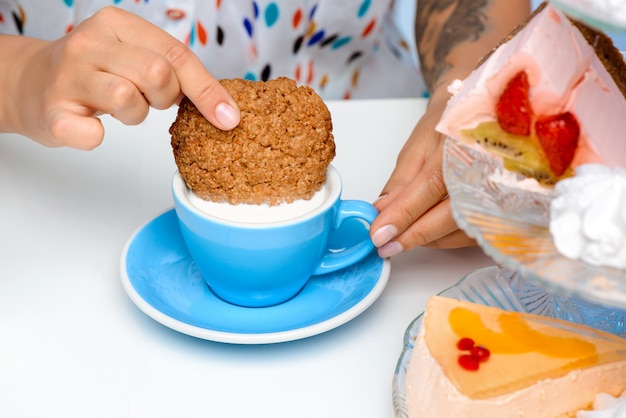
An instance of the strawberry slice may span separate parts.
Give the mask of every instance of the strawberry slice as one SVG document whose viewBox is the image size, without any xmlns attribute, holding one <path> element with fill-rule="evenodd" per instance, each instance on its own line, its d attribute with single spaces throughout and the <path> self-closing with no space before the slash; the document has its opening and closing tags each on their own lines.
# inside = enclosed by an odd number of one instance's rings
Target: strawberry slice
<svg viewBox="0 0 626 418">
<path fill-rule="evenodd" d="M 527 75 L 523 70 L 514 76 L 507 84 L 496 105 L 496 117 L 502 129 L 507 132 L 515 135 L 530 136 L 533 113 L 529 98 L 529 85 Z"/>
<path fill-rule="evenodd" d="M 535 124 L 535 130 L 540 144 L 548 160 L 551 169 L 557 177 L 562 175 L 570 165 L 573 159 L 578 143 L 580 130 L 579 124 L 575 116 L 569 112 L 544 117 L 537 120 Z"/>
</svg>

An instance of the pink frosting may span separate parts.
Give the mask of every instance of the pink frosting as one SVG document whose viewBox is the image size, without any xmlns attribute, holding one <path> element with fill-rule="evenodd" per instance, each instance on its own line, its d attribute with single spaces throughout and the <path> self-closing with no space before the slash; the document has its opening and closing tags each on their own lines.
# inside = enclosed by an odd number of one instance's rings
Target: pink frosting
<svg viewBox="0 0 626 418">
<path fill-rule="evenodd" d="M 536 115 L 547 115 L 570 111 L 577 117 L 581 126 L 581 141 L 574 164 L 601 161 L 610 166 L 626 166 L 626 140 L 624 132 L 626 117 L 626 101 L 615 83 L 583 36 L 560 11 L 549 5 L 513 38 L 498 48 L 491 57 L 459 84 L 454 82 L 449 90 L 453 95 L 436 129 L 443 134 L 457 138 L 463 138 L 461 131 L 474 128 L 480 123 L 495 120 L 495 102 L 510 79 L 521 70 L 527 71 L 530 87 L 530 100 Z"/>
</svg>

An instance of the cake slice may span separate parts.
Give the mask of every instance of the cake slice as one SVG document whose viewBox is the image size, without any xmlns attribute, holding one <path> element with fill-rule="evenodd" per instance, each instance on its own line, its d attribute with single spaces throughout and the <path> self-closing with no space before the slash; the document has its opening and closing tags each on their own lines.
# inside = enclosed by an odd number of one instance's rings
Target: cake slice
<svg viewBox="0 0 626 418">
<path fill-rule="evenodd" d="M 552 184 L 565 177 L 573 175 L 573 168 L 584 163 L 598 163 L 626 167 L 626 142 L 623 138 L 624 122 L 626 118 L 626 66 L 622 56 L 606 35 L 570 18 L 544 2 L 529 19 L 506 39 L 463 81 L 455 81 L 450 87 L 452 96 L 436 129 L 445 135 L 470 143 L 477 143 L 490 152 L 502 157 L 505 168 L 533 177 L 546 184 Z"/>
<path fill-rule="evenodd" d="M 596 394 L 603 392 L 618 397 L 626 388 L 626 340 L 582 325 L 536 315 L 505 311 L 500 309 L 434 295 L 428 302 L 409 363 L 406 380 L 406 402 L 410 418 L 425 417 L 435 418 L 442 417 L 548 417 L 574 416 L 576 411 L 589 408 Z"/>
</svg>

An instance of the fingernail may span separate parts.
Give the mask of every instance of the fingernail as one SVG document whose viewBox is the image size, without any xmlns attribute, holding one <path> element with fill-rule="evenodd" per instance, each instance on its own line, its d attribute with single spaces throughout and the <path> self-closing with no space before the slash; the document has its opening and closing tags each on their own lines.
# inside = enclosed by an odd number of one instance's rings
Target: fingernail
<svg viewBox="0 0 626 418">
<path fill-rule="evenodd" d="M 381 195 L 371 204 L 375 205 L 380 201 L 388 197 L 388 194 L 383 194 Z"/>
<path fill-rule="evenodd" d="M 395 241 L 391 241 L 378 248 L 378 253 L 381 258 L 388 258 L 400 253 L 403 251 L 403 247 L 399 242 Z"/>
<path fill-rule="evenodd" d="M 376 247 L 380 247 L 388 242 L 397 235 L 397 230 L 395 226 L 391 225 L 385 225 L 377 230 L 372 236 L 372 241 Z"/>
<path fill-rule="evenodd" d="M 239 117 L 237 112 L 234 107 L 227 103 L 221 103 L 217 105 L 215 111 L 215 115 L 218 122 L 227 130 L 233 129 L 238 125 L 239 121 Z"/>
</svg>

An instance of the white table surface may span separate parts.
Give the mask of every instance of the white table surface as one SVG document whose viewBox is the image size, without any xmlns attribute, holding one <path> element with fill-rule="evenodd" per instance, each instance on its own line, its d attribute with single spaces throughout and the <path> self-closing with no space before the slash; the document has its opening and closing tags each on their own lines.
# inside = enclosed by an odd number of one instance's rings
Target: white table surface
<svg viewBox="0 0 626 418">
<path fill-rule="evenodd" d="M 175 117 L 175 109 L 153 111 L 143 125 L 129 128 L 105 117 L 107 133 L 103 145 L 91 152 L 46 148 L 14 135 L 0 135 L 0 383 L 0 417 L 273 417 L 361 417 L 392 418 L 391 383 L 407 326 L 423 309 L 428 297 L 456 283 L 463 275 L 494 263 L 477 248 L 445 251 L 420 248 L 392 258 L 390 282 L 380 298 L 359 317 L 329 332 L 298 341 L 265 345 L 234 345 L 201 340 L 173 331 L 143 314 L 126 295 L 120 282 L 119 259 L 127 239 L 140 225 L 171 206 L 170 181 L 175 168 L 169 142 L 168 128 Z M 344 197 L 374 201 L 390 174 L 398 152 L 426 106 L 423 99 L 330 102 L 337 148 L 336 166 L 343 175 Z"/>
</svg>

